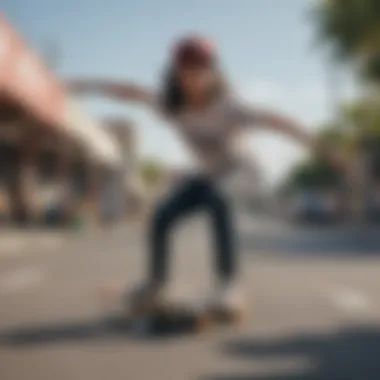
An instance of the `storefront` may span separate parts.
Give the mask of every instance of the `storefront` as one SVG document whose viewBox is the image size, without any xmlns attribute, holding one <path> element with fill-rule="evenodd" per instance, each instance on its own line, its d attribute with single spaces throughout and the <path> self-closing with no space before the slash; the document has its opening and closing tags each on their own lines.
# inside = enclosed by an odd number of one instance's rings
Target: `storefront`
<svg viewBox="0 0 380 380">
<path fill-rule="evenodd" d="M 14 29 L 0 16 L 0 202 L 0 218 L 17 221 L 29 221 L 41 220 L 41 216 L 48 210 L 60 210 L 61 214 L 69 215 L 81 208 L 94 215 L 98 213 L 99 206 L 97 202 L 105 172 L 115 171 L 120 163 L 120 153 L 117 145 L 110 135 L 105 132 L 102 127 L 89 118 L 67 95 L 63 85 L 44 65 L 37 55 L 29 49 Z"/>
</svg>

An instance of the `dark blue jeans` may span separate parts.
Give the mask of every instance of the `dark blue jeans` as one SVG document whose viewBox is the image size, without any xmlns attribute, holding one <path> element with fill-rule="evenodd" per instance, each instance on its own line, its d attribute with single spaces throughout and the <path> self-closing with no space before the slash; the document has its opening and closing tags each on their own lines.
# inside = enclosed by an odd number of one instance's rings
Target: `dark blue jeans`
<svg viewBox="0 0 380 380">
<path fill-rule="evenodd" d="M 211 220 L 211 224 L 215 245 L 215 270 L 218 277 L 221 281 L 230 281 L 236 272 L 235 232 L 234 228 L 231 208 L 228 202 L 216 187 L 212 181 L 202 177 L 196 177 L 187 180 L 164 201 L 157 207 L 152 221 L 150 242 L 151 246 L 150 280 L 157 283 L 162 283 L 167 280 L 169 247 L 168 248 L 170 235 L 177 222 L 182 218 L 195 211 L 201 210 L 207 213 Z"/>
</svg>

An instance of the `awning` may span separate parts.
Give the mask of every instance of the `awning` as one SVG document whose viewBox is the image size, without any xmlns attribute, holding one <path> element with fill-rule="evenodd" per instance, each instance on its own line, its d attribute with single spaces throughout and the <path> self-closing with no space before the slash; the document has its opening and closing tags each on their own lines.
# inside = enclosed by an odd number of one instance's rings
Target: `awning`
<svg viewBox="0 0 380 380">
<path fill-rule="evenodd" d="M 79 142 L 88 158 L 102 165 L 118 165 L 121 160 L 120 147 L 112 138 L 112 134 L 104 130 L 102 126 L 87 116 L 73 100 L 67 97 L 65 89 L 58 79 L 47 69 L 43 63 L 32 50 L 28 48 L 20 36 L 5 20 L 0 13 L 0 97 L 3 96 L 21 106 L 38 120 L 55 129 L 59 132 Z"/>
<path fill-rule="evenodd" d="M 17 33 L 5 20 L 0 13 L 0 94 L 4 95 L 22 106 L 39 120 L 54 127 L 59 127 L 59 123 L 62 118 L 62 113 L 64 109 L 64 90 L 57 79 L 45 66 L 33 51 L 29 49 Z"/>
</svg>

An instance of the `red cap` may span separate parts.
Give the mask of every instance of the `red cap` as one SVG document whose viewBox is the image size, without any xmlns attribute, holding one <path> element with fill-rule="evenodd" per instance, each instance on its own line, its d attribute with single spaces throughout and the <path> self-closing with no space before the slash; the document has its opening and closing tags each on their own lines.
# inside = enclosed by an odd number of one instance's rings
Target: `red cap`
<svg viewBox="0 0 380 380">
<path fill-rule="evenodd" d="M 213 63 L 216 57 L 216 53 L 213 44 L 207 39 L 202 37 L 196 36 L 190 36 L 192 37 L 187 37 L 179 41 L 176 45 L 174 49 L 173 56 L 173 60 L 175 64 L 180 66 L 188 64 L 197 65 L 207 65 Z"/>
</svg>

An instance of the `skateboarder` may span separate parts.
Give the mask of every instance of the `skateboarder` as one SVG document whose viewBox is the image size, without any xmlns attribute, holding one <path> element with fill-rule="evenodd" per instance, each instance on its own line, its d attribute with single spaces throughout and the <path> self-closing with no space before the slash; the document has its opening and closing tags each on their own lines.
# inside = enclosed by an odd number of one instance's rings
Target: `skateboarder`
<svg viewBox="0 0 380 380">
<path fill-rule="evenodd" d="M 179 187 L 175 189 L 157 206 L 152 219 L 149 239 L 150 245 L 150 269 L 147 280 L 136 294 L 136 302 L 156 304 L 165 299 L 165 286 L 167 281 L 169 246 L 169 237 L 178 220 L 195 210 L 202 209 L 210 215 L 215 241 L 215 270 L 219 281 L 213 301 L 216 306 L 238 312 L 242 311 L 244 304 L 241 294 L 237 288 L 237 262 L 236 242 L 230 202 L 223 192 L 221 185 L 226 178 L 244 164 L 244 158 L 240 150 L 239 139 L 244 138 L 246 133 L 254 128 L 263 128 L 288 135 L 311 149 L 320 149 L 314 144 L 314 139 L 295 122 L 283 116 L 245 104 L 231 91 L 222 72 L 216 50 L 208 40 L 199 36 L 190 36 L 181 40 L 175 45 L 161 90 L 157 93 L 132 83 L 121 83 L 104 80 L 79 79 L 69 82 L 69 88 L 74 92 L 80 94 L 90 93 L 107 95 L 122 101 L 145 104 L 172 123 L 194 153 L 198 164 L 197 169 Z"/>
</svg>

